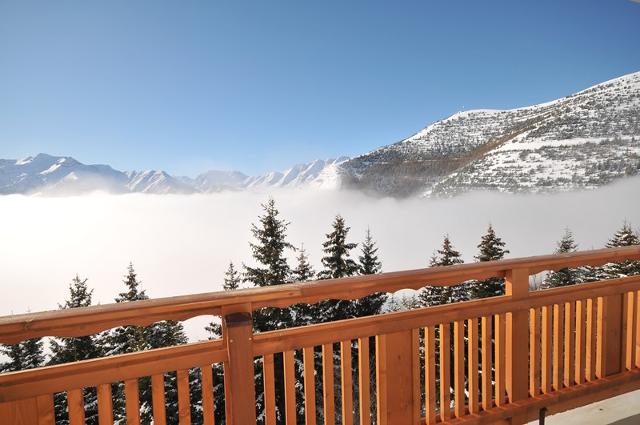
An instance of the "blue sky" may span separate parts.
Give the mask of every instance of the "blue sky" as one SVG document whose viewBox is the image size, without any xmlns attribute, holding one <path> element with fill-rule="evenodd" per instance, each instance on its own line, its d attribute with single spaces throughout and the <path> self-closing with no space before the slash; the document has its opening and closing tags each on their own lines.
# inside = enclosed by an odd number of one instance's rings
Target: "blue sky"
<svg viewBox="0 0 640 425">
<path fill-rule="evenodd" d="M 435 121 L 463 109 L 517 107 L 554 99 L 616 76 L 640 70 L 640 5 L 627 0 L 525 1 L 214 1 L 173 1 L 43 2 L 0 0 L 0 158 L 16 158 L 40 152 L 73 156 L 86 163 L 105 162 L 119 169 L 161 168 L 176 174 L 194 175 L 209 168 L 238 169 L 247 173 L 258 173 L 321 157 L 358 154 L 401 139 Z"/>
</svg>

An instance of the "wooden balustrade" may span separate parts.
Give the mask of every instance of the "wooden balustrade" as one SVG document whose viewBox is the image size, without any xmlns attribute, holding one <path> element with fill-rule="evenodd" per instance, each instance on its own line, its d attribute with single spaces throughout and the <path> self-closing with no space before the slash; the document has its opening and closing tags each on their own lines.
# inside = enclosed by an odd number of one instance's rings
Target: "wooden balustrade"
<svg viewBox="0 0 640 425">
<path fill-rule="evenodd" d="M 128 425 L 140 423 L 141 385 L 150 388 L 154 423 L 168 424 L 164 387 L 170 382 L 176 387 L 179 424 L 191 424 L 192 407 L 197 404 L 207 425 L 222 421 L 228 424 L 336 424 L 353 424 L 522 423 L 536 418 L 543 407 L 551 414 L 640 388 L 640 275 L 540 291 L 529 292 L 529 275 L 548 270 L 640 258 L 640 246 L 417 270 L 223 293 L 203 294 L 4 317 L 0 319 L 0 343 L 11 343 L 40 336 L 81 336 L 124 325 L 146 325 L 161 320 L 181 320 L 204 314 L 222 316 L 223 339 L 10 373 L 0 374 L 0 424 L 54 424 L 54 395 L 66 394 L 70 425 L 85 423 L 84 392 L 95 391 L 100 425 L 114 423 L 114 405 L 123 406 Z M 251 313 L 263 307 L 283 307 L 303 302 L 316 302 L 328 299 L 353 299 L 374 293 L 434 285 L 447 286 L 490 277 L 505 278 L 505 296 L 254 334 Z M 202 389 L 196 395 L 189 386 L 190 375 L 199 374 Z M 256 376 L 260 376 L 260 401 L 257 409 Z M 224 391 L 213 391 L 222 375 Z M 216 406 L 225 406 L 217 415 Z"/>
</svg>

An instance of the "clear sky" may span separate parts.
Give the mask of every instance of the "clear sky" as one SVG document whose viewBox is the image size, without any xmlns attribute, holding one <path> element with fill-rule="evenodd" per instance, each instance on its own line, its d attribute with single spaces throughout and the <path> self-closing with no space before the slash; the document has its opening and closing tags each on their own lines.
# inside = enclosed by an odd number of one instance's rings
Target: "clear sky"
<svg viewBox="0 0 640 425">
<path fill-rule="evenodd" d="M 357 154 L 402 139 L 430 123 L 463 109 L 516 107 L 551 100 L 617 76 L 640 70 L 640 5 L 629 0 L 431 1 L 157 1 L 0 1 L 0 158 L 17 158 L 41 152 L 73 156 L 86 163 L 107 163 L 119 169 L 162 168 L 172 173 L 193 175 L 210 168 L 236 169 L 254 174 L 318 158 Z"/>
</svg>

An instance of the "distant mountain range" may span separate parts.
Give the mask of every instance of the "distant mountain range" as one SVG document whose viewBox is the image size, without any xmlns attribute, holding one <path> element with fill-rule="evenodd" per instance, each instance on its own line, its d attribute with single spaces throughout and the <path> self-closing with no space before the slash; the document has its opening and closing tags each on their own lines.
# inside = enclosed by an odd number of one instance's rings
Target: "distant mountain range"
<svg viewBox="0 0 640 425">
<path fill-rule="evenodd" d="M 409 138 L 353 158 L 342 157 L 296 165 L 282 172 L 276 171 L 258 176 L 248 176 L 238 171 L 211 170 L 194 178 L 175 176 L 157 170 L 121 172 L 106 165 L 85 165 L 70 157 L 60 157 L 43 154 L 18 160 L 0 159 L 0 194 L 76 194 L 99 190 L 114 193 L 186 194 L 249 189 L 314 187 L 335 190 L 343 188 L 360 190 L 377 195 L 398 197 L 419 196 L 449 196 L 474 190 L 495 190 L 505 192 L 547 192 L 599 187 L 619 178 L 640 174 L 640 71 L 602 83 L 575 94 L 548 103 L 510 110 L 473 110 L 460 112 L 430 125 Z"/>
</svg>

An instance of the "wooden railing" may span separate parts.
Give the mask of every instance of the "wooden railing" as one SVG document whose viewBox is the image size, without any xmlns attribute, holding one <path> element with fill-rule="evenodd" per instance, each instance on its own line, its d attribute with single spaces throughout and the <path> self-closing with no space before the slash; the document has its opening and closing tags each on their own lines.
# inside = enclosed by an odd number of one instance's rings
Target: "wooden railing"
<svg viewBox="0 0 640 425">
<path fill-rule="evenodd" d="M 640 388 L 640 275 L 541 291 L 529 291 L 529 276 L 543 271 L 640 259 L 640 246 L 444 267 L 221 293 L 212 293 L 11 316 L 0 318 L 0 343 L 10 343 L 41 336 L 84 336 L 122 325 L 147 325 L 162 320 L 182 320 L 201 315 L 222 316 L 223 339 L 23 371 L 0 374 L 0 424 L 54 424 L 54 394 L 66 393 L 70 425 L 85 423 L 84 390 L 96 388 L 99 423 L 112 425 L 115 397 L 124 397 L 127 424 L 140 424 L 139 379 L 151 379 L 153 423 L 166 424 L 164 381 L 167 373 L 176 373 L 180 424 L 191 424 L 191 405 L 197 403 L 202 412 L 204 424 L 213 425 L 215 406 L 223 406 L 225 424 L 243 425 L 259 423 L 353 424 L 524 423 L 538 417 L 541 408 L 552 414 Z M 331 299 L 355 299 L 374 293 L 430 286 L 448 286 L 491 277 L 505 278 L 506 295 L 498 297 L 261 333 L 252 332 L 252 312 L 263 307 L 282 307 Z M 195 397 L 189 386 L 189 371 L 198 370 L 202 389 Z M 214 393 L 216 370 L 223 369 L 224 391 Z M 112 392 L 115 383 L 124 388 L 123 396 Z M 256 401 L 256 376 L 260 378 L 260 399 Z"/>
</svg>

